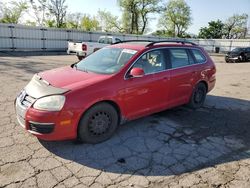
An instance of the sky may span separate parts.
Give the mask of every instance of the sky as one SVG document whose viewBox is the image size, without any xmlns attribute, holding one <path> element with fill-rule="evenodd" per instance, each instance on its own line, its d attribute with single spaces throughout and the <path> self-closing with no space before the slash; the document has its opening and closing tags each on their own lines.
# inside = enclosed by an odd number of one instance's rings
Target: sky
<svg viewBox="0 0 250 188">
<path fill-rule="evenodd" d="M 191 17 L 192 15 L 192 24 L 188 30 L 188 32 L 194 34 L 198 34 L 200 28 L 207 26 L 209 21 L 214 20 L 221 19 L 219 20 L 225 21 L 226 19 L 234 14 L 240 14 L 245 13 L 249 15 L 248 27 L 250 27 L 250 0 L 185 0 L 190 7 L 192 12 Z M 86 13 L 92 15 L 96 15 L 98 10 L 106 10 L 117 16 L 121 16 L 121 11 L 117 3 L 117 0 L 66 0 L 68 7 L 68 11 L 72 13 L 77 12 Z M 159 15 L 151 15 L 152 19 L 153 18 L 150 22 L 149 27 L 151 31 L 155 31 L 158 27 L 158 21 Z M 7 2 L 12 0 L 0 0 L 0 2 Z M 166 2 L 168 0 L 162 0 Z"/>
<path fill-rule="evenodd" d="M 209 21 L 214 20 L 221 19 L 219 20 L 225 21 L 226 19 L 234 14 L 239 14 L 246 13 L 250 16 L 250 0 L 185 0 L 190 7 L 192 12 L 192 24 L 189 29 L 188 32 L 195 34 L 198 34 L 200 28 L 207 26 Z M 89 14 L 94 15 L 100 8 L 101 10 L 105 9 L 111 12 L 115 15 L 120 16 L 122 14 L 118 5 L 117 4 L 117 0 L 72 0 L 68 2 L 69 12 L 80 12 Z M 150 28 L 152 32 L 157 29 L 159 15 L 151 15 L 154 19 L 150 21 Z M 250 27 L 250 22 L 248 26 Z"/>
</svg>

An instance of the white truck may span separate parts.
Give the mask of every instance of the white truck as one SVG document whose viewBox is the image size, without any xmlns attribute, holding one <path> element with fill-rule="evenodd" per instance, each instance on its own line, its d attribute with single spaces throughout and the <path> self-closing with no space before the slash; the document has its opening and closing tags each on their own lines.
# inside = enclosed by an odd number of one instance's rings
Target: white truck
<svg viewBox="0 0 250 188">
<path fill-rule="evenodd" d="M 78 58 L 80 60 L 94 52 L 108 45 L 114 44 L 114 43 L 122 41 L 118 38 L 113 36 L 100 36 L 100 39 L 99 37 L 98 42 L 68 42 L 68 48 L 67 53 L 70 54 L 76 54 L 76 55 Z"/>
</svg>

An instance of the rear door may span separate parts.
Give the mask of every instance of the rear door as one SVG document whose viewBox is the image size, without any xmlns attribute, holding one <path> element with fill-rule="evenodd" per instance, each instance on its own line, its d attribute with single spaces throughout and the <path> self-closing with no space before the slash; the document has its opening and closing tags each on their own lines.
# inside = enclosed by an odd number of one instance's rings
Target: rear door
<svg viewBox="0 0 250 188">
<path fill-rule="evenodd" d="M 184 104 L 188 102 L 191 95 L 192 94 L 193 86 L 197 78 L 197 72 L 196 67 L 192 65 L 195 63 L 193 57 L 189 51 L 187 49 L 183 48 L 170 48 L 169 51 L 169 58 L 171 63 L 170 76 L 170 82 L 169 99 L 169 103 L 171 107 L 180 105 Z"/>
</svg>

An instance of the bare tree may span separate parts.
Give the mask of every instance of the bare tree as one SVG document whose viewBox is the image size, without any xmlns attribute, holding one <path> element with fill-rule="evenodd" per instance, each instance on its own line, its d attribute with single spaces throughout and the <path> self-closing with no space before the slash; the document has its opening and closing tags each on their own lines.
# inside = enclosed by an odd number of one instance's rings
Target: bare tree
<svg viewBox="0 0 250 188">
<path fill-rule="evenodd" d="M 56 27 L 61 28 L 66 26 L 65 21 L 66 14 L 67 10 L 67 6 L 65 4 L 66 0 L 49 0 L 49 2 L 48 7 L 50 12 L 54 17 L 55 15 Z"/>
<path fill-rule="evenodd" d="M 245 38 L 247 29 L 247 25 L 248 15 L 246 14 L 238 15 L 240 14 L 236 14 L 231 17 L 229 17 L 226 21 L 224 25 L 224 28 L 225 38 L 229 39 L 234 38 Z"/>
<path fill-rule="evenodd" d="M 32 9 L 33 10 L 31 14 L 30 12 L 30 16 L 34 17 L 35 21 L 36 21 L 36 25 L 43 26 L 45 26 L 46 22 L 47 19 L 49 15 L 48 4 L 48 0 L 31 0 L 29 1 Z"/>
<path fill-rule="evenodd" d="M 111 14 L 111 12 L 104 10 L 99 10 L 97 14 L 97 17 L 102 30 L 106 32 L 122 32 L 123 30 L 123 28 L 121 26 L 121 21 L 120 21 L 118 16 L 115 16 Z"/>
<path fill-rule="evenodd" d="M 121 8 L 123 12 L 122 19 L 122 24 L 124 29 L 126 33 L 139 34 L 143 34 L 145 31 L 150 19 L 149 15 L 153 13 L 159 12 L 161 10 L 161 6 L 159 4 L 163 1 L 161 0 L 118 0 L 118 3 Z"/>
<path fill-rule="evenodd" d="M 83 17 L 83 14 L 79 12 L 74 12 L 76 13 L 68 13 L 66 17 L 66 27 L 68 28 L 72 28 L 77 29 L 81 28 L 81 21 Z"/>
</svg>

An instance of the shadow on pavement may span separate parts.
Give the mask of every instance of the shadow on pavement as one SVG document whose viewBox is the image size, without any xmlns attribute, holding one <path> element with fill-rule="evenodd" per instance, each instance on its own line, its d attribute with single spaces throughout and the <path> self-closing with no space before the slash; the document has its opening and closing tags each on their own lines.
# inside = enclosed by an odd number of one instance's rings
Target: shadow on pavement
<svg viewBox="0 0 250 188">
<path fill-rule="evenodd" d="M 164 176 L 178 174 L 202 169 L 206 167 L 238 160 L 249 158 L 248 148 L 250 143 L 250 101 L 216 96 L 208 96 L 205 107 L 198 110 L 191 110 L 185 107 L 180 107 L 162 112 L 121 125 L 116 134 L 109 140 L 103 143 L 94 145 L 84 144 L 78 144 L 70 141 L 58 142 L 48 142 L 40 141 L 43 146 L 51 152 L 60 157 L 80 164 L 88 167 L 119 174 L 135 174 L 149 176 Z"/>
</svg>

